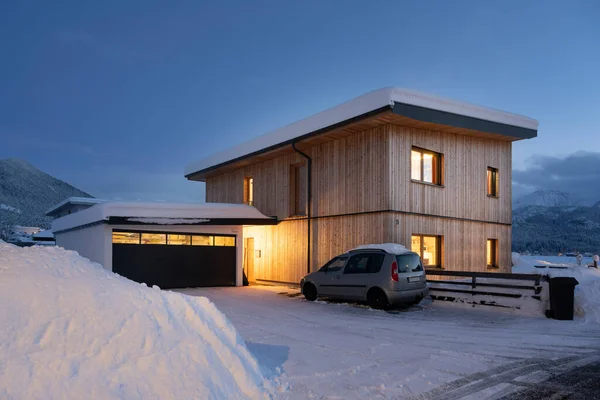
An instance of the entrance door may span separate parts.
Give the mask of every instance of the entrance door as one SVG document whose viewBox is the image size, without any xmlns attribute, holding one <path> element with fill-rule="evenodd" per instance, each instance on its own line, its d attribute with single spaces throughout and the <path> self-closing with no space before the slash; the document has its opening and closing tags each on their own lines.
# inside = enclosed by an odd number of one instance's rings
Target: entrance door
<svg viewBox="0 0 600 400">
<path fill-rule="evenodd" d="M 244 238 L 244 271 L 246 275 L 248 282 L 255 282 L 254 269 L 255 250 L 254 245 L 254 238 Z"/>
</svg>

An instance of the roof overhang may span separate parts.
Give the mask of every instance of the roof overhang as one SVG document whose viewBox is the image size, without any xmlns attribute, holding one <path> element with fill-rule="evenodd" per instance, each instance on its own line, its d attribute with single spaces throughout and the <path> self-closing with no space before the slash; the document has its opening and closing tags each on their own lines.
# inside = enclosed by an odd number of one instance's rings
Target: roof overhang
<svg viewBox="0 0 600 400">
<path fill-rule="evenodd" d="M 57 219 L 52 222 L 52 231 L 56 234 L 102 224 L 117 225 L 145 225 L 180 226 L 225 225 L 275 225 L 279 221 L 274 217 L 267 217 L 255 208 L 247 205 L 239 204 L 215 203 L 164 203 L 142 202 L 114 202 L 111 201 L 97 204 L 89 208 Z"/>
<path fill-rule="evenodd" d="M 187 166 L 185 172 L 185 177 L 190 180 L 205 181 L 208 177 L 237 169 L 249 164 L 263 161 L 294 152 L 290 145 L 295 142 L 298 148 L 305 150 L 313 146 L 382 125 L 389 124 L 441 131 L 447 133 L 473 136 L 502 141 L 515 141 L 537 137 L 538 122 L 528 117 L 429 95 L 405 89 L 385 88 L 364 95 L 310 117 L 261 136 L 225 151 L 218 153 Z"/>
</svg>

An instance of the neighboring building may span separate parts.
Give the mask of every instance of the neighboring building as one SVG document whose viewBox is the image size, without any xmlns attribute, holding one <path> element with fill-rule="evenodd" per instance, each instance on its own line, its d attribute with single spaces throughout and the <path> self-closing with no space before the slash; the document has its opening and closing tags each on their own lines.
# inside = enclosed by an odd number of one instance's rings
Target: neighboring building
<svg viewBox="0 0 600 400">
<path fill-rule="evenodd" d="M 387 88 L 372 92 L 223 152 L 187 166 L 185 172 L 187 179 L 206 183 L 206 196 L 208 202 L 243 203 L 254 205 L 262 214 L 278 217 L 277 226 L 244 226 L 245 267 L 249 280 L 297 283 L 303 275 L 318 268 L 334 256 L 361 244 L 391 242 L 403 244 L 421 254 L 428 268 L 444 268 L 456 270 L 511 272 L 511 142 L 537 137 L 538 122 L 526 117 L 401 89 Z"/>
<path fill-rule="evenodd" d="M 17 225 L 13 225 L 7 239 L 7 243 L 10 243 L 18 246 L 25 247 L 32 246 L 35 244 L 33 239 L 33 235 L 41 231 L 41 228 L 37 227 L 28 227 Z"/>
<path fill-rule="evenodd" d="M 253 207 L 236 204 L 210 204 L 126 202 L 104 201 L 88 208 L 53 220 L 52 228 L 57 245 L 77 252 L 81 255 L 100 264 L 105 268 L 135 281 L 166 288 L 206 286 L 241 286 L 243 281 L 242 262 L 242 225 L 274 224 L 276 220 L 266 217 Z"/>
<path fill-rule="evenodd" d="M 88 208 L 96 204 L 107 201 L 107 200 L 95 198 L 77 197 L 69 197 L 60 203 L 54 206 L 46 212 L 46 216 L 54 218 L 59 218 Z"/>
<path fill-rule="evenodd" d="M 50 246 L 54 246 L 55 245 L 55 241 L 53 233 L 51 229 L 46 229 L 48 230 L 42 230 L 32 235 L 32 238 L 34 245 Z"/>
</svg>

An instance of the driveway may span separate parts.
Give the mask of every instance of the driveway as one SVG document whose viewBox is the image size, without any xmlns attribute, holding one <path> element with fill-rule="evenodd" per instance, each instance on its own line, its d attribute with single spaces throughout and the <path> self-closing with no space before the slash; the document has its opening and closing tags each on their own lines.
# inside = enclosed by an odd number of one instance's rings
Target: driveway
<svg viewBox="0 0 600 400">
<path fill-rule="evenodd" d="M 506 312 L 484 309 L 465 309 L 438 303 L 392 312 L 376 311 L 363 306 L 341 303 L 307 302 L 301 298 L 296 290 L 283 287 L 250 286 L 238 288 L 204 288 L 178 290 L 189 295 L 207 297 L 231 319 L 263 367 L 265 375 L 278 385 L 281 399 L 370 399 L 407 398 L 430 399 L 513 399 L 574 398 L 589 399 L 600 398 L 600 326 L 574 321 L 561 321 L 519 316 Z"/>
</svg>

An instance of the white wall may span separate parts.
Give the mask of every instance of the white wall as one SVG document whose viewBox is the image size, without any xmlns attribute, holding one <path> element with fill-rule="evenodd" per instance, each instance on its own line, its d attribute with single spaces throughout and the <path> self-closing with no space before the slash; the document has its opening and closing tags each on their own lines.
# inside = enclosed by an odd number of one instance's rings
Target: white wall
<svg viewBox="0 0 600 400">
<path fill-rule="evenodd" d="M 236 235 L 236 286 L 243 286 L 243 230 L 242 226 L 185 226 L 157 225 L 104 225 L 108 230 L 108 235 L 106 241 L 108 243 L 107 256 L 103 265 L 107 269 L 112 270 L 112 229 L 138 231 L 156 231 L 165 232 L 219 234 Z"/>
<path fill-rule="evenodd" d="M 111 270 L 110 264 L 108 267 L 106 262 L 112 255 L 112 247 L 110 248 L 111 252 L 110 255 L 107 250 L 107 237 L 110 237 L 110 232 L 107 225 L 102 224 L 82 229 L 63 233 L 55 233 L 55 239 L 57 245 L 66 249 L 77 251 L 80 255 L 89 259 L 102 265 L 107 269 Z M 111 244 L 112 239 L 110 239 L 109 244 Z"/>
</svg>

